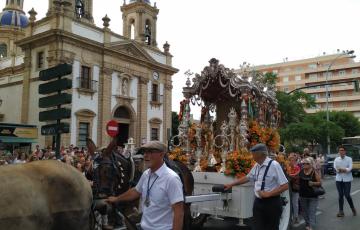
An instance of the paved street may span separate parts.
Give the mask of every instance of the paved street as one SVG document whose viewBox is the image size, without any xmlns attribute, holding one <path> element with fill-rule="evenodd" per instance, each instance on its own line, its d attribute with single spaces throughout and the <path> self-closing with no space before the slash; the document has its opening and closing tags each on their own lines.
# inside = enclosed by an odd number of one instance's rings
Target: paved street
<svg viewBox="0 0 360 230">
<path fill-rule="evenodd" d="M 346 200 L 344 206 L 345 218 L 337 218 L 336 216 L 338 209 L 338 205 L 337 192 L 334 180 L 334 176 L 327 176 L 323 182 L 323 185 L 326 191 L 325 199 L 319 199 L 319 205 L 317 213 L 317 223 L 316 230 L 355 230 L 359 229 L 360 223 L 360 216 L 353 217 L 350 209 Z M 221 220 L 209 219 L 205 224 L 203 228 L 204 230 L 225 229 L 247 229 L 245 228 L 236 226 L 237 221 L 233 220 L 227 220 L 223 221 Z M 360 178 L 354 178 L 351 191 L 354 203 L 356 208 L 360 211 Z M 292 227 L 291 229 L 296 230 L 303 230 L 305 227 L 304 221 L 302 219 L 300 223 Z"/>
</svg>

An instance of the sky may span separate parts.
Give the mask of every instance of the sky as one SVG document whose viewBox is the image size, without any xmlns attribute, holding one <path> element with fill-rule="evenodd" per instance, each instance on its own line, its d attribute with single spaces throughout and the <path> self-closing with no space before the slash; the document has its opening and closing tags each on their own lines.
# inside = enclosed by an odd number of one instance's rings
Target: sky
<svg viewBox="0 0 360 230">
<path fill-rule="evenodd" d="M 353 50 L 360 58 L 360 31 L 358 26 L 360 21 L 360 0 L 157 0 L 156 5 L 160 9 L 157 25 L 157 40 L 160 50 L 166 41 L 171 45 L 170 50 L 173 56 L 173 66 L 179 69 L 178 73 L 173 76 L 173 111 L 179 111 L 179 102 L 183 99 L 182 88 L 185 84 L 186 79 L 184 72 L 189 69 L 195 73 L 200 73 L 203 68 L 208 65 L 208 61 L 214 57 L 227 67 L 236 69 L 245 61 L 254 65 L 270 64 L 282 62 L 287 57 L 289 61 L 318 56 L 324 53 L 329 54 L 335 53 L 337 49 L 344 50 Z M 122 35 L 122 18 L 120 7 L 124 0 L 93 0 L 94 10 L 93 14 L 96 26 L 102 27 L 102 18 L 107 14 L 110 19 L 110 30 Z M 24 0 L 24 11 L 27 12 L 33 7 L 38 14 L 37 19 L 44 18 L 48 8 L 48 0 Z M 0 8 L 5 7 L 5 0 L 0 0 Z M 150 0 L 153 5 L 155 0 Z"/>
</svg>

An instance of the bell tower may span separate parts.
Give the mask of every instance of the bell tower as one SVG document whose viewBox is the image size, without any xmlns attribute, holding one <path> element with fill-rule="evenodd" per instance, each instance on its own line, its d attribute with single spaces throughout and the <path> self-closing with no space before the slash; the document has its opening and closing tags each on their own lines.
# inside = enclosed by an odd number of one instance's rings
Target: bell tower
<svg viewBox="0 0 360 230">
<path fill-rule="evenodd" d="M 24 13 L 23 10 L 23 6 L 24 0 L 6 0 L 6 5 L 4 9 L 5 10 L 13 10 L 22 11 L 22 13 Z"/>
<path fill-rule="evenodd" d="M 94 23 L 93 16 L 93 0 L 49 0 L 49 8 L 47 14 L 47 16 L 49 16 L 63 8 L 64 8 L 68 13 L 69 11 L 71 16 L 77 19 L 85 22 Z"/>
<path fill-rule="evenodd" d="M 25 14 L 23 10 L 23 6 L 24 0 L 6 0 L 6 5 L 2 12 L 0 12 L 0 60 L 4 58 L 12 58 L 12 66 L 16 65 L 15 64 L 15 57 L 17 54 L 21 54 L 21 49 L 16 45 L 16 41 L 22 39 L 25 35 L 24 28 L 28 25 L 29 21 Z"/>
<path fill-rule="evenodd" d="M 150 0 L 131 0 L 127 5 L 125 0 L 123 6 L 121 6 L 121 10 L 123 15 L 123 36 L 137 41 L 146 45 L 155 47 L 157 46 L 156 35 L 156 30 L 157 16 L 159 12 L 155 4 L 151 6 Z"/>
</svg>

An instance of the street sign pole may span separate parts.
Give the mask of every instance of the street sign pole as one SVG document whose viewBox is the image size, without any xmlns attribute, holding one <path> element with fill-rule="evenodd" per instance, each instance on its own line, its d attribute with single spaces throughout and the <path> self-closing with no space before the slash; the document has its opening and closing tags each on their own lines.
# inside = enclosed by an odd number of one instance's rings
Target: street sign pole
<svg viewBox="0 0 360 230">
<path fill-rule="evenodd" d="M 55 139 L 55 145 L 56 158 L 60 160 L 61 154 L 60 156 L 61 134 L 64 133 L 69 133 L 69 123 L 65 122 L 61 123 L 61 119 L 69 119 L 71 116 L 71 109 L 64 107 L 62 109 L 61 105 L 66 104 L 70 104 L 72 101 L 72 95 L 68 93 L 60 93 L 64 90 L 72 89 L 72 80 L 65 78 L 61 78 L 72 73 L 72 65 L 64 63 L 48 69 L 40 71 L 39 76 L 40 81 L 46 81 L 46 83 L 40 84 L 38 89 L 38 93 L 46 96 L 39 99 L 39 108 L 44 108 L 48 109 L 44 111 L 40 111 L 39 116 L 39 122 L 47 122 L 56 121 L 56 123 L 52 123 L 45 125 L 41 126 L 41 135 L 52 135 Z M 52 108 L 55 107 L 56 109 Z"/>
<path fill-rule="evenodd" d="M 56 159 L 60 159 L 61 158 L 60 153 L 61 136 L 61 133 L 58 131 L 56 135 Z M 59 128 L 60 124 L 60 119 L 57 119 L 57 125 Z M 61 109 L 61 105 L 60 103 L 57 107 L 58 110 Z M 61 90 L 58 90 L 58 95 L 61 95 Z M 61 76 L 60 77 L 59 75 L 58 80 L 61 80 Z"/>
</svg>

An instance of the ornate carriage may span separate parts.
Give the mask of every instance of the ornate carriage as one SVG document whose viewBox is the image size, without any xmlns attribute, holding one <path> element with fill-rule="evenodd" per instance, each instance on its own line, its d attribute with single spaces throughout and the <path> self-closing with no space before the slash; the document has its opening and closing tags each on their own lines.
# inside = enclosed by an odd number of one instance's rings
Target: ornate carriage
<svg viewBox="0 0 360 230">
<path fill-rule="evenodd" d="M 170 158 L 184 161 L 193 172 L 195 183 L 194 194 L 212 194 L 213 186 L 228 183 L 234 180 L 233 176 L 240 177 L 245 175 L 254 164 L 248 150 L 253 145 L 259 142 L 266 143 L 270 152 L 274 153 L 279 149 L 280 140 L 276 129 L 280 120 L 280 113 L 277 108 L 277 103 L 275 91 L 275 83 L 271 76 L 251 70 L 249 64 L 244 63 L 238 73 L 221 65 L 218 60 L 213 58 L 209 61 L 210 65 L 204 68 L 201 74 L 195 74 L 191 84 L 190 77 L 193 74 L 188 71 L 184 74 L 188 77 L 186 85 L 183 89 L 183 94 L 185 98 L 181 103 L 179 118 L 180 122 L 179 129 L 179 134 L 171 139 L 172 148 Z M 249 183 L 244 185 L 234 187 L 230 193 L 224 193 L 218 201 L 191 203 L 191 211 L 200 219 L 204 214 L 239 218 L 241 225 L 244 219 L 252 217 L 252 205 L 254 198 L 253 185 Z M 201 106 L 201 117 L 198 123 L 191 121 L 190 110 L 190 104 Z M 288 229 L 290 214 L 290 201 L 284 208 L 280 229 Z M 286 192 L 285 196 L 289 201 L 289 192 Z"/>
</svg>

